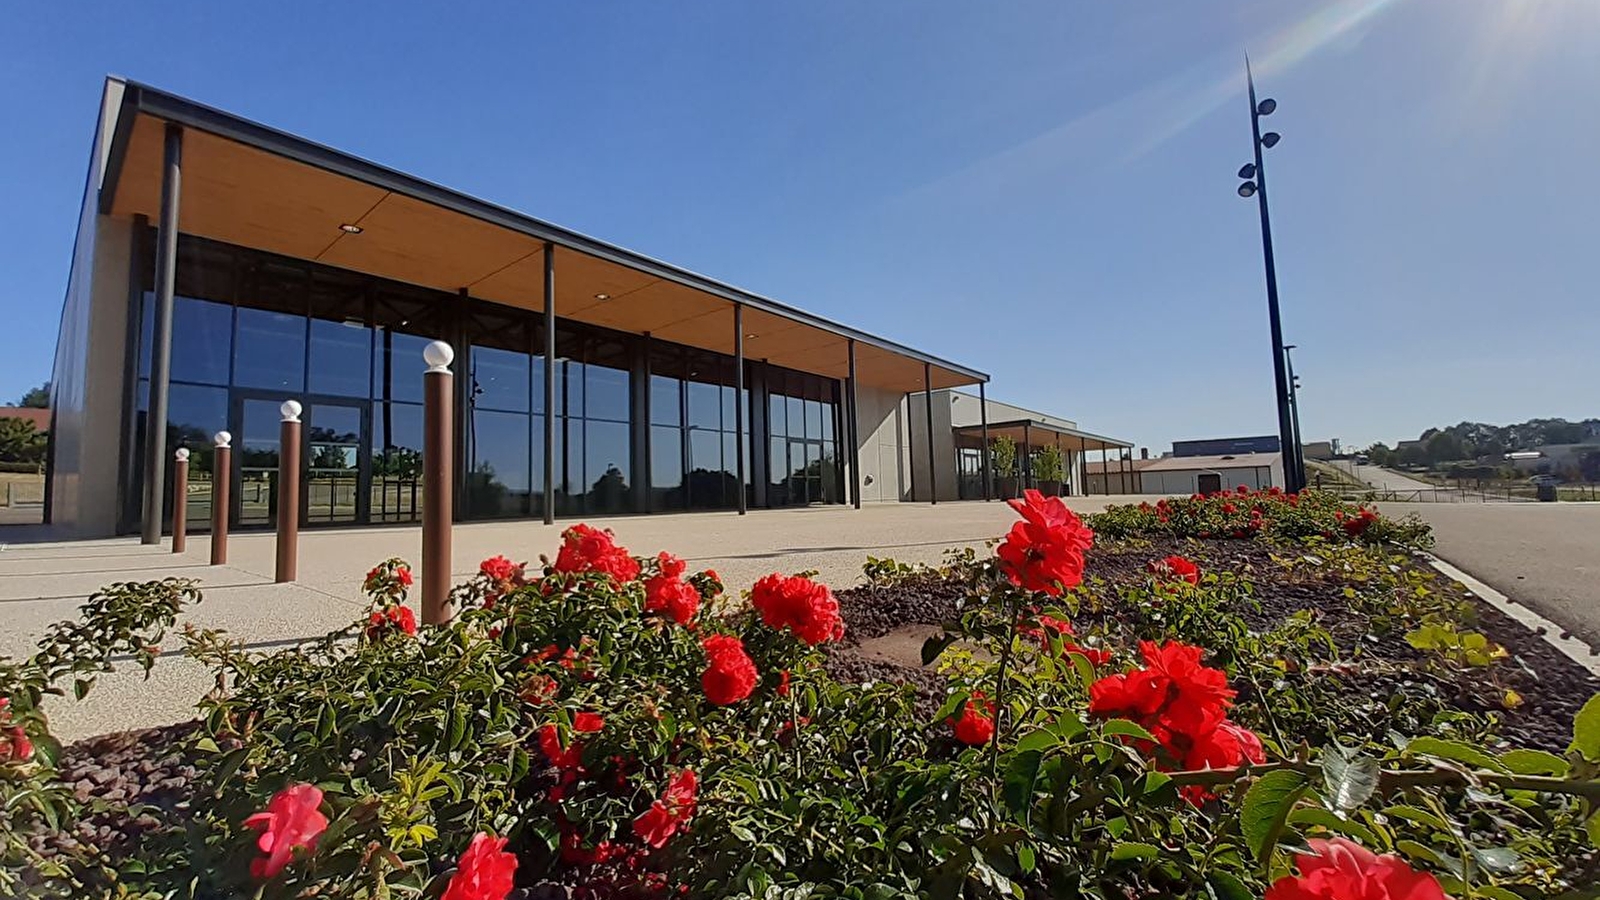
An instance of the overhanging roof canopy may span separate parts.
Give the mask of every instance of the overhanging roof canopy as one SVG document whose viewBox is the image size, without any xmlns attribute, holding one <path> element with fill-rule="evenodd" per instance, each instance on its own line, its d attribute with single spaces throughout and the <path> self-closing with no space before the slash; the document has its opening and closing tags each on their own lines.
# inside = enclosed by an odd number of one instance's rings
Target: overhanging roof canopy
<svg viewBox="0 0 1600 900">
<path fill-rule="evenodd" d="M 1132 443 L 1102 436 L 1033 419 L 1025 419 L 989 424 L 986 430 L 991 441 L 1002 436 L 1010 438 L 1019 445 L 1044 446 L 1059 446 L 1065 449 L 1095 450 L 1132 449 Z M 956 427 L 953 431 L 959 445 L 979 447 L 983 438 L 984 426 L 976 425 Z"/>
<path fill-rule="evenodd" d="M 836 378 L 848 376 L 848 341 L 855 340 L 859 383 L 900 392 L 923 390 L 925 364 L 935 389 L 987 382 L 987 375 L 688 271 L 144 85 L 125 82 L 99 200 L 101 213 L 159 218 L 165 124 L 184 126 L 179 224 L 181 232 L 455 293 L 538 311 L 544 308 L 544 244 L 554 245 L 557 316 L 732 355 L 734 351 L 733 307 L 744 305 L 745 357 Z M 360 226 L 360 234 L 342 232 L 340 225 Z"/>
</svg>

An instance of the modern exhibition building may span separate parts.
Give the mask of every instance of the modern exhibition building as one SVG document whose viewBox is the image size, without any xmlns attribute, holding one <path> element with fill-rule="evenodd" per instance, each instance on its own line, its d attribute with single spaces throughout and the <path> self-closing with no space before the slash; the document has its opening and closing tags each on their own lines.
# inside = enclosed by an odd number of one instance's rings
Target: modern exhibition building
<svg viewBox="0 0 1600 900">
<path fill-rule="evenodd" d="M 145 85 L 109 77 L 103 95 L 66 292 L 54 367 L 46 516 L 60 534 L 91 536 L 146 531 L 170 517 L 171 457 L 178 446 L 191 450 L 188 522 L 202 528 L 209 518 L 212 434 L 232 433 L 231 520 L 236 527 L 265 526 L 274 520 L 280 403 L 291 398 L 303 404 L 301 519 L 308 525 L 415 522 L 422 516 L 423 346 L 439 338 L 455 347 L 455 518 L 543 518 L 971 497 L 991 493 L 990 478 L 974 479 L 969 451 L 984 425 L 927 413 L 956 387 L 986 384 L 982 372 Z M 1043 429 L 1072 453 L 1125 448 L 1127 443 L 1075 432 L 1058 422 Z"/>
</svg>

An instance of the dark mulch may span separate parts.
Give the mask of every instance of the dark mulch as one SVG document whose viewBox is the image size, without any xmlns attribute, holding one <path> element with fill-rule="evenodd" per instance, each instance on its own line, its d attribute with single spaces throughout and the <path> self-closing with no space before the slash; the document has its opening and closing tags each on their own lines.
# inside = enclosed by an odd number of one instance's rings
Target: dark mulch
<svg viewBox="0 0 1600 900">
<path fill-rule="evenodd" d="M 1120 586 L 1145 583 L 1147 562 L 1172 554 L 1188 556 L 1209 571 L 1229 571 L 1245 576 L 1254 584 L 1253 599 L 1260 607 L 1240 610 L 1252 629 L 1270 630 L 1298 611 L 1312 610 L 1319 625 L 1331 632 L 1345 657 L 1370 664 L 1354 668 L 1338 686 L 1341 693 L 1363 701 L 1423 689 L 1436 694 L 1453 709 L 1476 714 L 1491 714 L 1499 719 L 1498 732 L 1521 745 L 1561 752 L 1570 740 L 1573 717 L 1588 698 L 1600 692 L 1600 679 L 1514 620 L 1470 594 L 1416 558 L 1404 562 L 1433 576 L 1432 589 L 1470 600 L 1476 615 L 1475 628 L 1506 648 L 1511 656 L 1488 669 L 1471 669 L 1455 674 L 1425 665 L 1429 656 L 1407 644 L 1402 633 L 1375 634 L 1369 616 L 1349 606 L 1342 594 L 1343 584 L 1325 576 L 1289 572 L 1273 558 L 1274 549 L 1254 541 L 1160 539 L 1151 541 L 1104 541 L 1089 552 L 1086 569 L 1112 603 L 1100 612 L 1085 610 L 1076 620 L 1080 628 L 1117 628 L 1115 608 Z M 963 587 L 929 572 L 889 586 L 862 586 L 838 593 L 847 629 L 846 642 L 831 655 L 827 668 L 841 681 L 898 680 L 917 684 L 920 703 L 935 708 L 943 693 L 942 679 L 928 668 L 860 657 L 854 648 L 908 624 L 938 624 L 952 618 Z M 1523 696 L 1523 704 L 1507 710 L 1502 699 L 1507 688 Z M 1249 699 L 1246 685 L 1240 701 Z"/>
</svg>

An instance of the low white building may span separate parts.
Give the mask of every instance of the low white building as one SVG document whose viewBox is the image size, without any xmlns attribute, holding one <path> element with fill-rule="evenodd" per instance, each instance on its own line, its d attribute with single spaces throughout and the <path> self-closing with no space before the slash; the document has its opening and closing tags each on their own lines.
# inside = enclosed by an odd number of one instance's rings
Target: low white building
<svg viewBox="0 0 1600 900">
<path fill-rule="evenodd" d="M 1256 490 L 1285 485 L 1281 453 L 1242 453 L 1216 456 L 1199 456 L 1167 457 L 1153 461 L 1140 469 L 1140 485 L 1144 494 L 1179 495 L 1234 490 L 1241 486 Z"/>
</svg>

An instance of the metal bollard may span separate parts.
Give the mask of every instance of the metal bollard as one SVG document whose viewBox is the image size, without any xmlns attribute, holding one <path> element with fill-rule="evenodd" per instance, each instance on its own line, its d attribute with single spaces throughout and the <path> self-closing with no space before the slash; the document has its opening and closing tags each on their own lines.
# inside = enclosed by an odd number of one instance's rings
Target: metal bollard
<svg viewBox="0 0 1600 900">
<path fill-rule="evenodd" d="M 300 493 L 300 467 L 301 404 L 294 400 L 287 400 L 280 407 L 282 418 L 280 432 L 278 483 L 277 534 L 275 583 L 292 582 L 296 579 L 299 499 Z"/>
<path fill-rule="evenodd" d="M 215 448 L 213 466 L 212 495 L 211 544 L 210 565 L 221 565 L 227 562 L 227 543 L 230 507 L 231 476 L 231 434 L 225 430 L 215 433 L 214 442 Z"/>
<path fill-rule="evenodd" d="M 186 448 L 179 448 L 175 453 L 175 470 L 173 487 L 172 534 L 172 552 L 176 554 L 184 552 L 186 544 L 187 516 L 187 489 L 190 451 Z"/>
<path fill-rule="evenodd" d="M 435 341 L 424 347 L 423 356 L 428 366 L 425 375 L 423 478 L 424 499 L 422 545 L 421 604 L 423 622 L 427 624 L 445 624 L 453 617 L 449 603 L 452 545 L 453 487 L 451 474 L 453 469 L 453 375 L 449 367 L 454 355 L 452 347 L 444 341 Z"/>
</svg>

